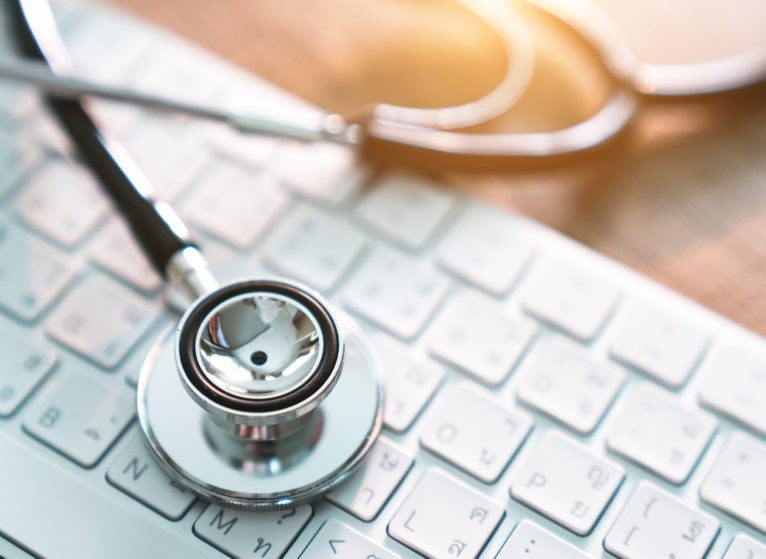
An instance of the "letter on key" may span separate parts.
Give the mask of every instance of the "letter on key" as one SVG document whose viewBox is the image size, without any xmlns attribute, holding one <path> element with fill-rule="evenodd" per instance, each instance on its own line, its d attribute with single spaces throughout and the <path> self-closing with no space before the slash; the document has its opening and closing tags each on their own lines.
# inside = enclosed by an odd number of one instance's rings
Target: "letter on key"
<svg viewBox="0 0 766 559">
<path fill-rule="evenodd" d="M 751 436 L 736 431 L 729 439 L 704 480 L 700 490 L 702 500 L 736 517 L 766 533 L 766 444 Z"/>
<path fill-rule="evenodd" d="M 671 495 L 646 482 L 639 484 L 607 534 L 603 545 L 607 550 L 621 559 L 658 559 L 662 558 L 689 559 L 703 559 L 719 530 L 719 522 L 710 515 L 695 510 Z"/>
<path fill-rule="evenodd" d="M 147 448 L 138 437 L 135 437 L 111 465 L 107 473 L 107 480 L 116 487 L 140 502 L 171 520 L 178 520 L 185 514 L 195 499 L 194 494 L 173 482 L 148 453 Z"/>
<path fill-rule="evenodd" d="M 310 506 L 303 506 L 293 509 L 262 513 L 227 509 L 211 504 L 195 522 L 193 528 L 195 535 L 236 559 L 250 558 L 269 559 L 281 557 L 311 516 L 312 510 Z"/>
<path fill-rule="evenodd" d="M 447 399 L 443 399 L 426 421 L 421 432 L 421 443 L 425 448 L 447 460 L 485 483 L 491 483 L 495 481 L 524 441 L 532 426 L 532 419 L 522 412 L 509 410 L 466 385 L 461 385 L 452 392 Z"/>
<path fill-rule="evenodd" d="M 630 399 L 608 435 L 607 442 L 608 448 L 645 467 L 673 483 L 680 484 L 687 479 L 707 446 L 716 429 L 717 422 L 711 415 L 698 410 L 688 409 L 663 394 L 659 389 L 646 385 L 642 385 L 633 390 Z"/>
<path fill-rule="evenodd" d="M 332 519 L 322 525 L 319 531 L 311 541 L 307 548 L 300 554 L 299 559 L 400 559 L 399 556 L 375 543 L 356 531 L 336 520 Z"/>
<path fill-rule="evenodd" d="M 477 557 L 505 514 L 500 506 L 466 485 L 434 469 L 428 469 L 395 515 L 388 528 L 389 534 L 395 539 L 431 559 L 473 559 Z"/>
<path fill-rule="evenodd" d="M 381 437 L 376 443 L 369 456 L 361 467 L 342 485 L 327 496 L 328 500 L 361 519 L 368 522 L 374 519 L 411 467 L 413 460 L 410 455 L 386 439 Z"/>
<path fill-rule="evenodd" d="M 495 559 L 590 559 L 587 555 L 548 531 L 527 520 L 523 520 L 518 524 L 498 555 Z"/>
<path fill-rule="evenodd" d="M 590 532 L 622 482 L 624 471 L 618 464 L 595 455 L 588 450 L 557 433 L 549 431 L 515 477 L 511 489 L 511 496 L 579 535 L 586 535 Z"/>
</svg>

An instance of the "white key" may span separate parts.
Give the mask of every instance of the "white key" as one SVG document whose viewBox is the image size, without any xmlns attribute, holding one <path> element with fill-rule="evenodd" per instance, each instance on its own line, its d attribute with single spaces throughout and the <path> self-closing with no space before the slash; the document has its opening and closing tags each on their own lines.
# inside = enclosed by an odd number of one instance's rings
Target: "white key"
<svg viewBox="0 0 766 559">
<path fill-rule="evenodd" d="M 106 476 L 109 482 L 130 496 L 156 512 L 171 520 L 178 520 L 188 511 L 195 499 L 194 493 L 176 483 L 168 476 L 148 453 L 146 446 L 137 435 L 128 445 L 108 469 Z"/>
<path fill-rule="evenodd" d="M 182 126 L 173 126 L 164 121 L 144 121 L 130 132 L 125 139 L 126 148 L 162 200 L 171 201 L 200 173 L 210 160 L 210 150 L 193 133 Z M 219 186 L 226 187 L 225 183 Z"/>
<path fill-rule="evenodd" d="M 466 385 L 460 385 L 433 411 L 422 426 L 420 440 L 422 446 L 445 459 L 485 483 L 494 483 L 525 440 L 533 424 L 532 419 L 518 411 L 512 411 Z"/>
<path fill-rule="evenodd" d="M 299 559 L 400 559 L 399 556 L 373 542 L 358 532 L 336 520 L 332 519 L 325 522 L 306 548 L 299 557 Z"/>
<path fill-rule="evenodd" d="M 261 168 L 275 158 L 275 151 L 283 145 L 281 141 L 272 137 L 250 134 L 243 134 L 229 126 L 218 123 L 200 121 L 194 123 L 199 130 L 198 134 L 201 138 L 224 157 L 254 168 Z"/>
<path fill-rule="evenodd" d="M 358 268 L 345 288 L 344 301 L 349 308 L 401 338 L 410 339 L 417 334 L 434 311 L 446 292 L 448 284 L 446 277 L 434 269 L 429 263 L 422 260 L 394 252 L 390 249 L 381 247 L 371 252 Z"/>
<path fill-rule="evenodd" d="M 152 267 L 145 255 L 139 247 L 129 231 L 120 218 L 114 217 L 94 238 L 90 248 L 91 258 L 100 266 L 144 292 L 151 293 L 157 290 L 162 284 L 162 279 Z"/>
<path fill-rule="evenodd" d="M 0 195 L 4 195 L 13 187 L 31 170 L 41 157 L 40 148 L 32 143 L 27 137 L 22 136 L 23 132 L 19 130 L 19 135 L 6 134 L 0 127 Z M 0 95 L 0 104 L 3 102 Z"/>
<path fill-rule="evenodd" d="M 106 368 L 115 367 L 144 334 L 156 317 L 156 309 L 114 281 L 90 277 L 84 282 L 76 286 L 53 313 L 47 324 L 47 333 L 59 342 L 89 359 Z"/>
<path fill-rule="evenodd" d="M 29 321 L 34 320 L 53 303 L 77 275 L 75 268 L 68 263 L 64 255 L 27 235 L 9 230 L 0 233 L 0 306 L 18 318 Z"/>
<path fill-rule="evenodd" d="M 327 499 L 362 520 L 368 522 L 374 519 L 389 499 L 413 464 L 413 459 L 411 455 L 385 438 L 379 438 L 360 470 L 355 473 L 337 489 L 328 495 Z"/>
<path fill-rule="evenodd" d="M 621 559 L 703 559 L 719 531 L 719 522 L 713 517 L 690 507 L 673 496 L 646 482 L 642 482 L 637 487 L 611 527 L 604 541 L 604 548 Z"/>
<path fill-rule="evenodd" d="M 211 504 L 195 522 L 193 528 L 195 535 L 234 558 L 262 557 L 267 559 L 281 557 L 289 546 L 311 517 L 312 511 L 311 506 L 303 506 L 293 509 L 270 512 L 251 512 L 240 510 L 227 509 Z"/>
<path fill-rule="evenodd" d="M 766 443 L 739 432 L 735 432 L 731 436 L 707 475 L 700 489 L 700 497 L 707 503 L 746 522 L 766 534 L 766 459 Z"/>
<path fill-rule="evenodd" d="M 722 559 L 766 559 L 766 545 L 758 542 L 747 536 L 739 534 L 731 543 Z"/>
<path fill-rule="evenodd" d="M 450 559 L 458 556 L 464 559 L 473 559 L 477 557 L 504 515 L 503 508 L 468 486 L 435 469 L 430 469 L 425 472 L 415 488 L 408 496 L 388 526 L 389 535 L 409 547 L 431 559 Z"/>
<path fill-rule="evenodd" d="M 670 387 L 676 388 L 684 384 L 706 349 L 709 340 L 706 332 L 695 325 L 655 307 L 643 305 L 637 305 L 632 308 L 619 327 L 610 348 L 611 356 L 629 365 L 636 367 Z"/>
<path fill-rule="evenodd" d="M 620 370 L 591 356 L 580 346 L 564 338 L 547 337 L 538 345 L 524 363 L 517 394 L 521 401 L 557 420 L 581 434 L 588 434 L 594 429 L 608 409 L 624 382 L 625 374 Z"/>
<path fill-rule="evenodd" d="M 582 536 L 589 534 L 624 478 L 624 470 L 618 464 L 593 454 L 587 449 L 555 432 L 548 431 L 533 454 L 525 462 L 512 483 L 511 496 L 529 506 L 575 533 Z"/>
<path fill-rule="evenodd" d="M 79 18 L 74 32 L 66 33 L 66 49 L 74 62 L 73 67 L 78 69 L 78 74 L 109 82 L 125 72 L 143 56 L 146 60 L 148 50 L 155 46 L 151 38 L 156 36 L 151 29 L 141 27 L 142 40 L 135 40 L 136 26 L 129 21 L 94 13 L 95 17 Z"/>
<path fill-rule="evenodd" d="M 32 88 L 23 86 L 13 82 L 3 80 L 0 84 L 0 119 L 11 121 L 15 121 L 20 120 L 29 114 L 34 108 L 36 101 Z"/>
<path fill-rule="evenodd" d="M 192 222 L 219 238 L 237 247 L 245 248 L 251 246 L 267 227 L 286 206 L 289 198 L 284 191 L 275 187 L 269 179 L 260 173 L 232 164 L 220 163 L 210 172 L 205 175 L 185 200 L 182 206 L 182 213 Z"/>
<path fill-rule="evenodd" d="M 381 335 L 374 338 L 376 348 L 383 367 L 385 392 L 383 420 L 386 427 L 396 432 L 402 432 L 408 429 L 414 420 L 432 397 L 444 378 L 444 371 L 427 360 L 413 354 L 409 348 Z"/>
<path fill-rule="evenodd" d="M 528 520 L 522 520 L 516 527 L 495 559 L 590 559 L 588 555 L 551 533 Z"/>
<path fill-rule="evenodd" d="M 15 210 L 26 223 L 55 241 L 65 246 L 72 246 L 80 242 L 95 226 L 105 214 L 107 207 L 107 202 L 94 179 L 86 170 L 73 162 L 57 159 L 43 166 L 41 170 L 32 176 L 17 200 Z"/>
<path fill-rule="evenodd" d="M 281 272 L 293 276 L 320 291 L 330 290 L 338 281 L 354 260 L 361 252 L 365 243 L 364 237 L 345 220 L 339 217 L 302 208 L 285 219 L 266 249 L 266 262 Z"/>
<path fill-rule="evenodd" d="M 87 377 L 78 373 L 69 371 L 59 374 L 45 384 L 24 415 L 23 427 L 26 432 L 45 443 L 75 462 L 87 468 L 93 467 L 130 422 L 134 414 L 135 405 L 132 400 L 104 387 Z"/>
<path fill-rule="evenodd" d="M 500 296 L 508 292 L 528 263 L 533 251 L 525 235 L 518 231 L 519 227 L 508 214 L 484 205 L 470 204 L 449 231 L 439 246 L 437 256 L 440 265 L 458 276 L 495 295 Z"/>
<path fill-rule="evenodd" d="M 448 303 L 446 307 L 436 319 L 428 334 L 429 349 L 435 357 L 456 367 L 490 385 L 497 385 L 504 381 L 537 332 L 537 325 L 530 319 L 520 314 L 507 311 L 495 300 L 474 292 L 463 292 Z"/>
<path fill-rule="evenodd" d="M 766 355 L 753 353 L 739 348 L 729 347 L 717 355 L 706 368 L 707 379 L 699 395 L 701 402 L 713 409 L 737 420 L 766 436 Z"/>
<path fill-rule="evenodd" d="M 627 402 L 609 431 L 606 442 L 609 449 L 641 465 L 674 484 L 680 484 L 686 481 L 705 450 L 717 428 L 717 422 L 710 414 L 684 407 L 658 389 L 647 385 L 642 385 L 633 389 Z"/>
<path fill-rule="evenodd" d="M 53 367 L 56 361 L 54 356 L 34 347 L 27 343 L 16 334 L 4 333 L 0 337 L 0 354 L 3 360 L 0 369 L 0 417 L 7 417 L 14 413 L 25 399 L 46 376 Z"/>
<path fill-rule="evenodd" d="M 356 214 L 360 219 L 374 230 L 406 248 L 415 249 L 422 247 L 448 214 L 453 204 L 453 199 L 445 191 L 414 176 L 399 174 L 391 174 L 376 183 L 373 189 L 369 191 L 356 208 Z"/>
<path fill-rule="evenodd" d="M 367 172 L 359 165 L 353 150 L 340 145 L 323 142 L 317 142 L 310 144 L 294 144 L 280 152 L 280 156 L 270 171 L 292 190 L 309 198 L 331 204 L 339 204 L 360 188 L 367 177 Z"/>
<path fill-rule="evenodd" d="M 528 288 L 524 300 L 524 309 L 541 319 L 549 322 L 573 336 L 583 341 L 591 340 L 602 327 L 615 306 L 619 296 L 617 288 L 594 274 L 571 262 L 554 262 L 550 261 L 539 267 L 526 282 Z"/>
</svg>

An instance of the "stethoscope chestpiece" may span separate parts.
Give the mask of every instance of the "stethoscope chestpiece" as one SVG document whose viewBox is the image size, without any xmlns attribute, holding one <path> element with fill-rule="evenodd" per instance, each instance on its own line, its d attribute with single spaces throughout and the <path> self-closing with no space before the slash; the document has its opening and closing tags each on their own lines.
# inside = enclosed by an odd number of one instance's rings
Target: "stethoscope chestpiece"
<svg viewBox="0 0 766 559">
<path fill-rule="evenodd" d="M 348 318 L 335 312 L 318 295 L 297 284 L 280 280 L 251 280 L 226 285 L 197 300 L 183 316 L 175 332 L 158 343 L 141 372 L 138 393 L 138 419 L 149 448 L 170 476 L 204 497 L 228 505 L 264 510 L 293 506 L 320 497 L 345 479 L 366 455 L 381 429 L 381 401 L 377 361 Z"/>
</svg>

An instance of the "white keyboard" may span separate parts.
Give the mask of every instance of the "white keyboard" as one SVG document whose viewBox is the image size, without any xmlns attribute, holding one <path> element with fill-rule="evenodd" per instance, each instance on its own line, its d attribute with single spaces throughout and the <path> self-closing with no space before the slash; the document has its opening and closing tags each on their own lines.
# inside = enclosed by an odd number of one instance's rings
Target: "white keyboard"
<svg viewBox="0 0 766 559">
<path fill-rule="evenodd" d="M 152 116 L 132 108 L 98 105 L 105 121 L 116 130 L 154 184 L 191 225 L 221 280 L 264 274 L 288 276 L 309 284 L 357 319 L 376 345 L 385 369 L 385 431 L 360 472 L 327 499 L 299 509 L 263 514 L 229 510 L 201 501 L 169 481 L 143 448 L 134 421 L 134 390 L 140 363 L 158 335 L 176 319 L 170 300 L 88 171 L 71 157 L 72 152 L 32 92 L 0 82 L 0 410 L 0 556 L 5 557 L 211 557 L 313 559 L 384 559 L 426 557 L 434 559 L 762 559 L 766 558 L 766 344 L 764 340 L 532 221 L 473 201 L 420 177 L 365 168 L 344 148 L 331 145 L 303 145 L 260 137 L 244 138 L 211 124 Z M 300 103 L 279 90 L 178 39 L 104 7 L 61 2 L 56 15 L 76 65 L 91 76 L 213 101 L 228 93 Z M 10 50 L 8 31 L 0 28 L 0 50 Z"/>
</svg>

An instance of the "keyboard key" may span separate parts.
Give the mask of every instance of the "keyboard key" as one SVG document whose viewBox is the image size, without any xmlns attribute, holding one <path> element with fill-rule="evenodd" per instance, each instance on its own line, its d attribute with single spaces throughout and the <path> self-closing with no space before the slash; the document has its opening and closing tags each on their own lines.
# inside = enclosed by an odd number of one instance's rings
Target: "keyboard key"
<svg viewBox="0 0 766 559">
<path fill-rule="evenodd" d="M 766 559 L 766 545 L 757 542 L 753 539 L 747 536 L 739 534 L 731 543 L 722 559 Z"/>
<path fill-rule="evenodd" d="M 432 397 L 444 378 L 444 371 L 427 360 L 416 355 L 408 348 L 391 339 L 381 335 L 374 338 L 376 349 L 382 365 L 385 392 L 383 420 L 386 427 L 395 432 L 402 432 L 408 429 L 414 420 Z"/>
<path fill-rule="evenodd" d="M 700 495 L 703 501 L 751 525 L 766 534 L 766 458 L 766 444 L 752 437 L 736 431 L 729 439 L 707 475 L 700 489 Z"/>
<path fill-rule="evenodd" d="M 162 201 L 173 201 L 200 173 L 211 160 L 210 151 L 191 130 L 177 124 L 173 125 L 163 120 L 144 120 L 141 124 L 133 128 L 125 138 L 125 146 Z M 220 186 L 224 189 L 226 185 L 222 182 Z"/>
<path fill-rule="evenodd" d="M 162 278 L 153 268 L 124 223 L 119 217 L 115 217 L 95 236 L 90 248 L 91 258 L 101 267 L 146 293 L 151 293 L 157 290 L 162 284 Z"/>
<path fill-rule="evenodd" d="M 5 120 L 9 122 L 18 121 L 29 115 L 34 108 L 37 102 L 36 97 L 32 88 L 23 86 L 8 80 L 0 81 L 0 119 Z"/>
<path fill-rule="evenodd" d="M 537 325 L 531 320 L 523 315 L 506 310 L 493 300 L 476 292 L 463 292 L 449 302 L 435 321 L 428 334 L 430 352 L 437 358 L 464 371 L 489 385 L 497 385 L 503 382 L 526 349 L 537 331 Z"/>
<path fill-rule="evenodd" d="M 397 253 L 390 249 L 381 247 L 376 249 L 365 259 L 352 276 L 346 287 L 344 301 L 349 308 L 395 335 L 404 339 L 410 339 L 418 333 L 435 310 L 446 292 L 448 285 L 447 279 L 427 262 L 416 258 Z"/>
<path fill-rule="evenodd" d="M 608 434 L 606 442 L 609 449 L 641 465 L 674 484 L 680 484 L 686 481 L 701 457 L 717 428 L 717 421 L 707 413 L 683 407 L 656 388 L 643 385 L 633 389 L 629 399 Z"/>
<path fill-rule="evenodd" d="M 107 472 L 107 480 L 125 493 L 158 513 L 171 520 L 179 520 L 188 510 L 196 498 L 192 492 L 173 482 L 149 454 L 145 444 L 137 435 L 111 465 Z"/>
<path fill-rule="evenodd" d="M 13 535 L 15 541 L 34 552 L 36 557 L 91 559 L 128 559 L 138 557 L 156 557 L 159 549 L 165 558 L 202 559 L 209 556 L 162 525 L 126 507 L 117 506 L 101 487 L 100 473 L 94 472 L 94 477 L 74 476 L 38 453 L 8 437 L 0 435 L 0 472 L 0 493 L 4 497 L 0 503 L 0 532 Z"/>
<path fill-rule="evenodd" d="M 527 520 L 522 520 L 516 527 L 495 559 L 591 559 L 587 555 L 548 531 Z"/>
<path fill-rule="evenodd" d="M 538 511 L 576 534 L 583 536 L 589 534 L 612 498 L 624 477 L 624 470 L 618 464 L 595 455 L 589 450 L 555 432 L 548 431 L 533 454 L 525 462 L 512 483 L 511 492 L 512 497 Z"/>
<path fill-rule="evenodd" d="M 69 371 L 58 375 L 46 383 L 24 415 L 23 428 L 28 433 L 87 469 L 94 466 L 131 421 L 134 414 L 135 405 L 133 401 L 113 391 L 78 373 Z"/>
<path fill-rule="evenodd" d="M 408 496 L 388 526 L 389 535 L 409 547 L 431 559 L 451 559 L 458 556 L 464 559 L 476 559 L 504 515 L 503 508 L 468 486 L 435 469 L 429 469 L 423 475 L 415 488 Z"/>
<path fill-rule="evenodd" d="M 50 336 L 65 346 L 104 367 L 109 368 L 115 367 L 127 353 L 143 336 L 156 317 L 156 309 L 123 287 L 110 280 L 91 277 L 84 282 L 76 286 L 53 313 L 47 324 L 47 331 Z"/>
<path fill-rule="evenodd" d="M 32 176 L 16 201 L 15 212 L 30 226 L 60 244 L 69 247 L 76 245 L 92 230 L 105 214 L 107 209 L 107 201 L 92 175 L 82 167 L 70 161 L 57 159 L 44 165 L 41 170 Z"/>
<path fill-rule="evenodd" d="M 0 352 L 3 362 L 0 368 L 0 417 L 7 417 L 14 413 L 21 404 L 46 376 L 53 367 L 56 361 L 54 356 L 27 343 L 16 334 L 4 333 L 0 336 Z"/>
<path fill-rule="evenodd" d="M 399 485 L 413 464 L 413 458 L 405 451 L 384 438 L 379 438 L 370 452 L 369 456 L 359 470 L 355 473 L 337 489 L 328 495 L 328 500 L 360 519 L 368 522 L 374 519 Z"/>
<path fill-rule="evenodd" d="M 451 228 L 438 248 L 437 257 L 440 265 L 454 274 L 494 295 L 501 296 L 508 292 L 526 266 L 533 252 L 527 236 L 520 231 L 518 226 L 508 214 L 487 206 L 470 204 Z"/>
<path fill-rule="evenodd" d="M 348 199 L 350 195 L 358 190 L 367 178 L 367 171 L 359 165 L 353 150 L 340 145 L 324 142 L 315 142 L 310 144 L 293 144 L 280 151 L 280 156 L 270 169 L 271 174 L 293 191 L 309 198 L 331 204 L 338 204 Z"/>
<path fill-rule="evenodd" d="M 736 420 L 766 436 L 766 355 L 758 354 L 739 348 L 729 347 L 717 355 L 706 369 L 707 379 L 699 395 L 701 402 L 705 405 Z"/>
<path fill-rule="evenodd" d="M 203 177 L 182 204 L 182 213 L 192 222 L 224 241 L 236 247 L 246 248 L 252 245 L 286 206 L 289 199 L 283 190 L 277 189 L 265 175 L 231 164 L 217 164 L 214 169 Z"/>
<path fill-rule="evenodd" d="M 422 446 L 485 483 L 494 483 L 516 453 L 526 438 L 533 424 L 531 418 L 517 411 L 512 411 L 467 385 L 460 385 L 433 410 L 421 429 L 420 441 Z"/>
<path fill-rule="evenodd" d="M 61 253 L 26 235 L 8 229 L 0 233 L 0 307 L 21 320 L 31 321 L 37 319 L 62 293 L 76 277 L 77 272 Z"/>
<path fill-rule="evenodd" d="M 323 524 L 308 546 L 298 558 L 301 559 L 400 559 L 399 556 L 373 542 L 358 532 L 336 520 L 332 519 Z"/>
<path fill-rule="evenodd" d="M 357 206 L 356 213 L 360 220 L 377 232 L 406 248 L 413 249 L 421 248 L 443 221 L 452 207 L 453 199 L 443 189 L 439 190 L 435 185 L 427 183 L 424 179 L 402 174 L 391 174 L 376 183 Z"/>
<path fill-rule="evenodd" d="M 603 544 L 606 550 L 622 559 L 654 559 L 663 558 L 686 559 L 704 559 L 720 528 L 718 521 L 708 514 L 695 510 L 673 496 L 646 482 L 642 482 L 638 485 L 607 534 Z"/>
<path fill-rule="evenodd" d="M 41 156 L 39 147 L 30 141 L 28 137 L 21 136 L 22 132 L 20 129 L 18 136 L 13 129 L 7 135 L 5 130 L 0 129 L 0 196 L 4 196 L 10 189 L 20 182 L 23 177 L 36 165 Z M 0 112 L 2 109 L 2 93 L 0 93 Z"/>
<path fill-rule="evenodd" d="M 571 262 L 557 262 L 549 261 L 538 268 L 526 283 L 528 288 L 524 297 L 524 308 L 533 315 L 552 324 L 578 339 L 584 341 L 591 340 L 602 327 L 617 303 L 619 293 L 615 287 L 598 276 L 583 269 L 582 265 Z"/>
<path fill-rule="evenodd" d="M 266 251 L 266 262 L 281 272 L 294 277 L 321 291 L 328 291 L 337 283 L 356 257 L 361 253 L 366 239 L 346 221 L 337 216 L 321 213 L 304 208 L 289 216 L 278 228 Z"/>
<path fill-rule="evenodd" d="M 697 326 L 685 320 L 654 307 L 643 305 L 632 308 L 619 327 L 611 346 L 610 351 L 612 356 L 622 362 L 637 368 L 670 387 L 677 388 L 684 383 L 702 356 L 708 344 L 708 335 Z"/>
<path fill-rule="evenodd" d="M 525 361 L 517 395 L 522 402 L 544 413 L 581 434 L 589 434 L 602 419 L 624 382 L 625 376 L 622 371 L 592 357 L 580 346 L 564 338 L 546 337 Z"/>
<path fill-rule="evenodd" d="M 281 557 L 311 517 L 312 511 L 311 506 L 303 506 L 293 509 L 270 512 L 249 512 L 242 510 L 227 509 L 211 504 L 195 522 L 193 528 L 195 535 L 232 557 L 239 559 L 249 557 Z"/>
</svg>

